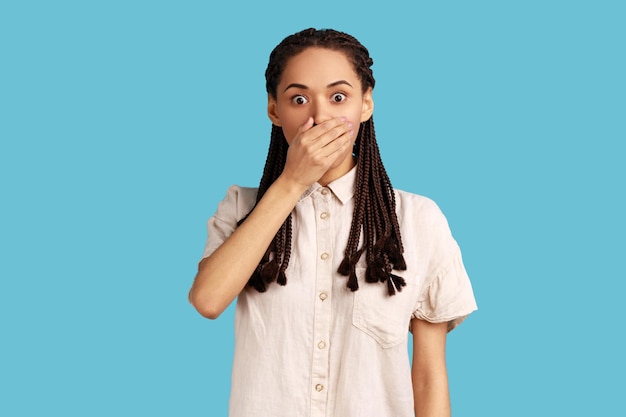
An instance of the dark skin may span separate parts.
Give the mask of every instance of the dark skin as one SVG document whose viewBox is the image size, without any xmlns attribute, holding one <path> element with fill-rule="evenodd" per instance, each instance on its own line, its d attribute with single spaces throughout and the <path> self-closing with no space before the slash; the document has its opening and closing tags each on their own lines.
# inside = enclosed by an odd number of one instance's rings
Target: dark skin
<svg viewBox="0 0 626 417">
<path fill-rule="evenodd" d="M 289 146 L 285 167 L 281 175 L 268 189 L 250 215 L 216 251 L 202 261 L 188 297 L 200 314 L 211 319 L 217 318 L 244 288 L 273 238 L 304 192 L 315 182 L 325 185 L 347 173 L 355 164 L 352 154 L 358 124 L 372 117 L 374 106 L 371 89 L 363 90 L 361 83 L 351 64 L 343 53 L 321 48 L 309 48 L 289 60 L 282 74 L 275 96 L 268 96 L 268 116 L 274 125 L 281 126 Z M 445 363 L 446 323 L 435 324 L 413 318 L 411 325 L 413 336 L 413 360 L 412 377 L 415 402 L 415 416 L 420 417 L 450 417 L 450 407 L 447 373 Z"/>
</svg>

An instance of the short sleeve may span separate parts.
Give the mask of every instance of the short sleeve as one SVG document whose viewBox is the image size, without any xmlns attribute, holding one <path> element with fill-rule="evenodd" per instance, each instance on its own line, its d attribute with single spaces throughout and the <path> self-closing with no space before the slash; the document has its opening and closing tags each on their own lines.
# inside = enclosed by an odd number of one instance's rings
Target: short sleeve
<svg viewBox="0 0 626 417">
<path fill-rule="evenodd" d="M 427 281 L 418 298 L 418 303 L 413 317 L 434 323 L 448 322 L 448 331 L 452 330 L 462 322 L 469 314 L 477 309 L 476 303 L 471 284 L 463 263 L 460 250 L 451 261 L 434 274 L 431 279 Z"/>
<path fill-rule="evenodd" d="M 247 188 L 234 185 L 228 188 L 226 196 L 218 205 L 217 212 L 207 221 L 208 236 L 202 258 L 210 256 L 235 230 L 238 222 L 246 216 L 253 208 L 256 200 L 257 188 Z"/>
<path fill-rule="evenodd" d="M 476 303 L 471 283 L 463 263 L 461 251 L 451 232 L 446 218 L 437 205 L 431 200 L 426 200 L 421 209 L 414 214 L 421 220 L 415 222 L 421 232 L 421 238 L 426 249 L 423 253 L 420 261 L 427 265 L 427 272 L 418 292 L 418 296 L 412 317 L 434 323 L 448 322 L 448 332 L 460 324 L 469 314 L 477 309 Z"/>
</svg>

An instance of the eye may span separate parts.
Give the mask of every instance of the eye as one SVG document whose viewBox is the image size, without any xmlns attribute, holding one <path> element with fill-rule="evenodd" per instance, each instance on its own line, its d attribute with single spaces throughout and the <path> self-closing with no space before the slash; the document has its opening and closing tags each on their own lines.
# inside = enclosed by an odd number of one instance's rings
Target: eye
<svg viewBox="0 0 626 417">
<path fill-rule="evenodd" d="M 308 103 L 308 100 L 305 96 L 301 95 L 296 95 L 291 99 L 294 104 L 299 105 L 305 104 Z"/>
<path fill-rule="evenodd" d="M 331 100 L 336 103 L 340 103 L 346 100 L 346 95 L 342 93 L 336 93 L 332 95 Z"/>
</svg>

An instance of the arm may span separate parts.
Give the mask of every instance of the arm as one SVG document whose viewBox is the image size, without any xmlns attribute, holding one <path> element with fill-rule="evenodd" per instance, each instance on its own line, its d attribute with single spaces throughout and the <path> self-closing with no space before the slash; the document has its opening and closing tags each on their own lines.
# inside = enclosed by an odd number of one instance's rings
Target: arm
<svg viewBox="0 0 626 417">
<path fill-rule="evenodd" d="M 349 151 L 349 125 L 342 119 L 332 119 L 313 127 L 313 121 L 311 117 L 300 129 L 290 144 L 284 171 L 268 189 L 250 215 L 214 253 L 200 262 L 199 269 L 189 294 L 189 300 L 201 315 L 213 319 L 217 318 L 243 289 L 281 225 L 295 206 L 302 193 L 312 184 L 320 178 L 336 160 Z"/>
<path fill-rule="evenodd" d="M 246 284 L 252 273 L 258 264 L 274 236 L 295 205 L 304 190 L 279 178 L 267 191 L 264 196 L 243 224 L 237 228 L 227 240 L 212 254 L 201 261 L 189 295 L 189 300 L 199 313 L 205 317 L 215 319 L 224 311 Z"/>
<path fill-rule="evenodd" d="M 412 378 L 416 417 L 450 417 L 451 413 L 445 355 L 447 328 L 447 323 L 438 323 L 434 324 L 420 319 L 413 319 L 410 324 L 413 335 L 413 353 Z"/>
</svg>

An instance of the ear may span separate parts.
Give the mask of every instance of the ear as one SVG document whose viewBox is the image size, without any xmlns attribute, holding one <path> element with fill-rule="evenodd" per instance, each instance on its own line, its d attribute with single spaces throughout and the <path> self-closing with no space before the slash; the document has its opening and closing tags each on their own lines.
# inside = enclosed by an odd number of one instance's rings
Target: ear
<svg viewBox="0 0 626 417">
<path fill-rule="evenodd" d="M 361 116 L 360 122 L 364 122 L 370 119 L 372 115 L 374 110 L 373 91 L 370 86 L 363 95 L 363 100 Z"/>
<path fill-rule="evenodd" d="M 271 94 L 268 94 L 268 106 L 267 108 L 268 116 L 271 121 L 273 125 L 278 126 L 280 127 L 281 125 L 280 119 L 277 112 L 277 103 L 275 98 L 273 98 Z"/>
</svg>

